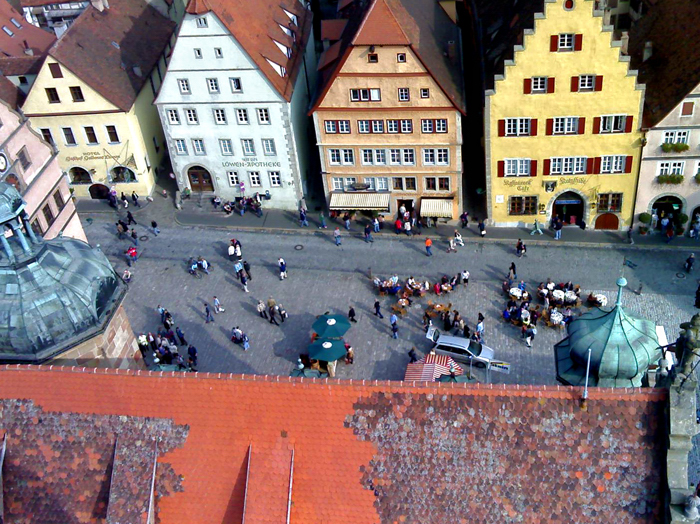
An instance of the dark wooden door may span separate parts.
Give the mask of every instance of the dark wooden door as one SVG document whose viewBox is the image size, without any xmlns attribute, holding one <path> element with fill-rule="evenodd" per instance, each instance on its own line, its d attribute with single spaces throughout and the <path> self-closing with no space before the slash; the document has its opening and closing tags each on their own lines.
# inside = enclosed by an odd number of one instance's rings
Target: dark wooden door
<svg viewBox="0 0 700 524">
<path fill-rule="evenodd" d="M 617 230 L 619 226 L 619 219 L 615 214 L 611 213 L 606 213 L 597 217 L 595 224 L 595 230 Z"/>
<path fill-rule="evenodd" d="M 188 174 L 191 190 L 196 192 L 213 191 L 214 189 L 212 179 L 210 173 L 206 169 L 199 167 L 193 167 L 188 170 Z"/>
</svg>

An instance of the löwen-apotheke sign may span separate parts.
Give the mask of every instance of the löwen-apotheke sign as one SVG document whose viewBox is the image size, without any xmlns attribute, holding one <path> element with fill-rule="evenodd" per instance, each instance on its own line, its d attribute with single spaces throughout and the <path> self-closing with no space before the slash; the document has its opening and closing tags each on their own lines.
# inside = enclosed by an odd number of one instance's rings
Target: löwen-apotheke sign
<svg viewBox="0 0 700 524">
<path fill-rule="evenodd" d="M 259 161 L 255 158 L 238 161 L 223 161 L 221 165 L 225 168 L 231 167 L 240 168 L 280 168 L 282 164 L 278 161 Z"/>
</svg>

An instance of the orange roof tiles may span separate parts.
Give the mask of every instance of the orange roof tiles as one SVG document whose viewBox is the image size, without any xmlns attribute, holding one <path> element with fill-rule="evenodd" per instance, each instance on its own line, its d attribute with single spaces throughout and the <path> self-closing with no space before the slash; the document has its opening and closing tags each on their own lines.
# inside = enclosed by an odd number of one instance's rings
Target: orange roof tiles
<svg viewBox="0 0 700 524">
<path fill-rule="evenodd" d="M 323 69 L 334 62 L 338 58 L 341 48 L 341 42 L 339 41 L 333 44 L 327 49 L 323 52 L 319 60 L 317 67 L 319 71 Z"/>
<path fill-rule="evenodd" d="M 290 522 L 309 524 L 439 523 L 455 521 L 456 516 L 483 523 L 528 522 L 568 523 L 574 513 L 579 524 L 600 523 L 602 514 L 620 524 L 658 522 L 661 517 L 665 390 L 590 390 L 588 411 L 579 409 L 580 388 L 451 384 L 447 386 L 392 382 L 309 380 L 275 377 L 133 372 L 63 368 L 6 366 L 0 370 L 0 434 L 9 434 L 4 473 L 7 524 L 85 522 L 105 523 L 108 500 L 133 501 L 130 519 L 146 510 L 143 484 L 150 480 L 155 439 L 159 439 L 156 502 L 158 521 L 169 524 L 242 523 L 245 502 L 252 523 L 285 522 L 292 450 L 294 454 Z M 46 520 L 31 517 L 39 506 L 57 518 Z M 106 483 L 113 459 L 118 461 L 117 476 Z M 39 496 L 48 489 L 61 496 Z M 135 453 L 118 455 L 121 446 Z M 130 505 L 117 505 L 125 513 Z"/>
<path fill-rule="evenodd" d="M 0 26 L 6 27 L 12 34 L 12 36 L 3 30 L 0 30 L 0 53 L 6 56 L 21 57 L 26 57 L 25 50 L 26 45 L 33 51 L 34 55 L 43 55 L 47 50 L 56 40 L 55 35 L 31 24 L 24 19 L 23 15 L 16 10 L 5 0 L 0 0 Z"/>
<path fill-rule="evenodd" d="M 408 45 L 411 43 L 402 29 L 391 10 L 389 8 L 384 0 L 374 0 L 362 24 L 359 28 L 352 42 L 354 46 L 363 45 Z"/>
<path fill-rule="evenodd" d="M 332 40 L 330 41 L 340 40 L 344 29 L 347 24 L 348 20 L 346 19 L 335 19 L 331 20 L 321 20 L 321 39 L 324 40 Z"/>
</svg>

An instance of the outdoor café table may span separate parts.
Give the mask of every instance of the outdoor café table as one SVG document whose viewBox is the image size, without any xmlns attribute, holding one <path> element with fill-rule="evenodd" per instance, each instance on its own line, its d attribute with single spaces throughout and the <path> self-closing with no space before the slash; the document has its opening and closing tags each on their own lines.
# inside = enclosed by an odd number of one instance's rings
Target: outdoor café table
<svg viewBox="0 0 700 524">
<path fill-rule="evenodd" d="M 409 303 L 407 299 L 399 299 L 398 302 L 399 305 L 403 307 L 408 307 L 409 305 Z"/>
<path fill-rule="evenodd" d="M 514 287 L 509 290 L 509 292 L 510 296 L 515 298 L 520 299 L 522 296 L 522 290 L 516 287 Z"/>
<path fill-rule="evenodd" d="M 550 317 L 550 322 L 555 325 L 558 325 L 562 323 L 564 318 L 562 313 L 558 312 L 553 312 Z"/>
<path fill-rule="evenodd" d="M 546 297 L 549 293 L 549 290 L 545 288 L 538 290 L 538 295 L 542 298 Z"/>
<path fill-rule="evenodd" d="M 552 296 L 557 300 L 563 301 L 565 297 L 565 295 L 564 291 L 560 290 L 555 290 L 553 291 L 552 292 Z"/>
<path fill-rule="evenodd" d="M 437 312 L 449 311 L 449 310 L 448 306 L 441 304 L 436 304 L 433 306 L 433 310 Z"/>
<path fill-rule="evenodd" d="M 576 303 L 578 297 L 577 297 L 575 292 L 571 291 L 566 291 L 564 295 L 564 300 L 566 303 L 571 304 Z"/>
<path fill-rule="evenodd" d="M 607 305 L 607 297 L 601 294 L 597 294 L 596 293 L 595 298 L 597 302 L 600 307 L 603 307 Z"/>
</svg>

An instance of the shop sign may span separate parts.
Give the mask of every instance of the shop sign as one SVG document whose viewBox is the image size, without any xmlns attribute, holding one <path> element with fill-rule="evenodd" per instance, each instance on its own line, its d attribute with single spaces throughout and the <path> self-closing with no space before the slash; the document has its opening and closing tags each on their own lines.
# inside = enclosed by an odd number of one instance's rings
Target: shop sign
<svg viewBox="0 0 700 524">
<path fill-rule="evenodd" d="M 561 177 L 558 182 L 562 184 L 563 185 L 567 185 L 584 184 L 588 181 L 586 177 Z"/>
<path fill-rule="evenodd" d="M 529 178 L 523 178 L 522 179 L 516 178 L 503 180 L 504 187 L 511 187 L 520 192 L 531 192 L 531 183 L 533 181 Z"/>
<path fill-rule="evenodd" d="M 281 162 L 277 161 L 259 161 L 257 158 L 253 157 L 251 158 L 245 159 L 238 161 L 223 161 L 221 165 L 225 168 L 229 167 L 244 168 L 277 168 L 281 167 Z"/>
<path fill-rule="evenodd" d="M 109 155 L 95 151 L 89 151 L 81 154 L 81 156 L 69 156 L 65 157 L 65 162 L 83 162 L 87 161 L 100 160 L 108 158 L 114 158 Z"/>
</svg>

